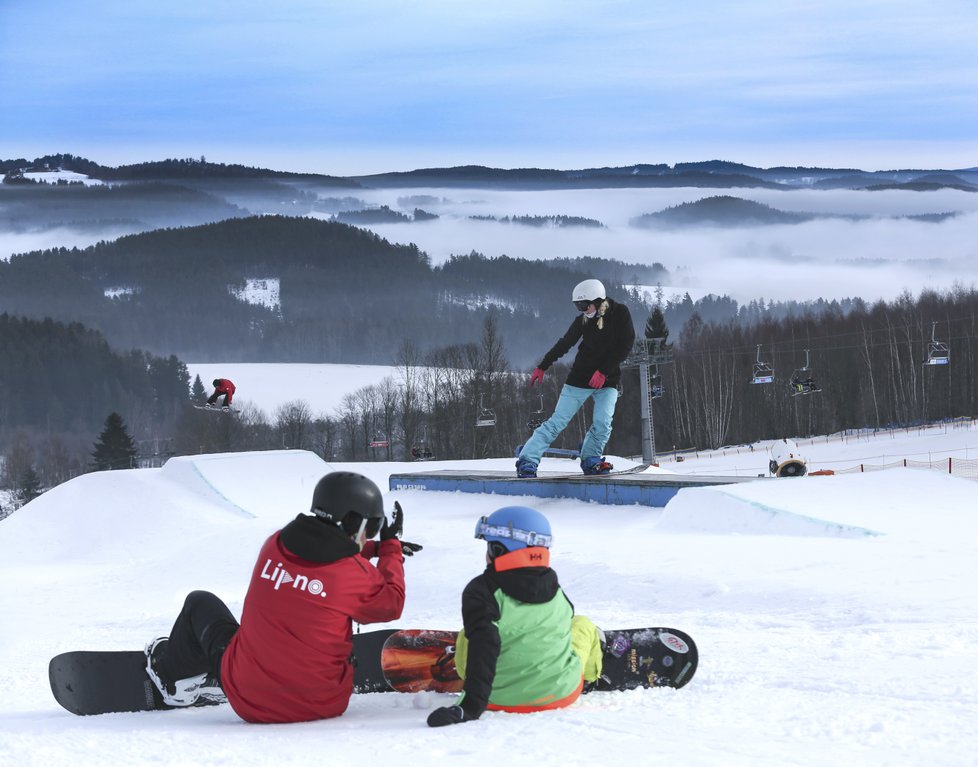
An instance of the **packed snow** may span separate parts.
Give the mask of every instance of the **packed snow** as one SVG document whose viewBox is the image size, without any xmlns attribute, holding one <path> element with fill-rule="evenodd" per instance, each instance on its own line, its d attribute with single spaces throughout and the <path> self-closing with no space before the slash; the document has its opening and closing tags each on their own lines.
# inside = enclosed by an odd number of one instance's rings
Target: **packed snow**
<svg viewBox="0 0 978 767">
<path fill-rule="evenodd" d="M 512 460 L 329 465 L 307 451 L 278 451 L 173 458 L 162 468 L 88 474 L 56 487 L 0 523 L 0 611 L 3 641 L 0 645 L 0 765 L 169 765 L 406 764 L 418 758 L 437 765 L 721 765 L 728 767 L 767 765 L 975 765 L 978 758 L 978 551 L 978 482 L 936 470 L 905 469 L 772 480 L 682 490 L 663 508 L 598 505 L 569 500 L 408 491 L 386 493 L 405 507 L 405 537 L 426 547 L 406 562 L 407 602 L 399 627 L 458 628 L 461 588 L 484 567 L 484 543 L 472 539 L 475 519 L 503 505 L 528 502 L 549 516 L 554 530 L 553 564 L 576 608 L 606 628 L 673 626 L 689 631 L 699 645 L 700 667 L 686 688 L 591 694 L 565 710 L 526 715 L 487 713 L 477 722 L 434 730 L 424 724 L 430 708 L 451 702 L 450 694 L 354 695 L 347 713 L 338 719 L 291 725 L 246 725 L 228 706 L 77 718 L 60 708 L 48 690 L 47 663 L 54 654 L 74 649 L 133 649 L 168 631 L 188 590 L 214 590 L 238 613 L 261 540 L 308 506 L 313 485 L 330 468 L 361 470 L 386 490 L 390 473 L 435 468 L 512 469 Z M 978 447 L 978 432 L 972 426 L 798 443 L 814 469 L 819 462 L 873 463 L 884 444 L 887 457 L 941 452 L 963 456 Z M 749 476 L 765 470 L 764 444 L 664 462 L 659 470 Z M 562 459 L 544 459 L 543 470 L 567 468 Z"/>
</svg>

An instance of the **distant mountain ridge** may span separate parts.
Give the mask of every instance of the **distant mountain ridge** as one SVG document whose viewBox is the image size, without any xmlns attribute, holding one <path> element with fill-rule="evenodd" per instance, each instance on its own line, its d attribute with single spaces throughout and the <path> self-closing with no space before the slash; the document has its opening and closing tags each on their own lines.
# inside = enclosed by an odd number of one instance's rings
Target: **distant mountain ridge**
<svg viewBox="0 0 978 767">
<path fill-rule="evenodd" d="M 423 187 L 523 189 L 650 188 L 684 187 L 793 189 L 800 188 L 833 189 L 869 189 L 887 185 L 914 190 L 914 184 L 925 184 L 920 191 L 946 187 L 978 192 L 978 167 L 954 169 L 900 169 L 867 171 L 856 168 L 836 168 L 789 166 L 762 168 L 724 160 L 677 163 L 673 165 L 638 163 L 634 165 L 561 170 L 534 167 L 506 169 L 477 165 L 424 168 L 406 171 L 344 176 L 279 171 L 236 164 L 210 163 L 204 157 L 146 162 L 112 168 L 72 154 L 53 154 L 29 160 L 23 158 L 0 160 L 0 172 L 10 176 L 38 170 L 60 168 L 107 181 L 270 179 L 294 182 L 307 181 L 340 188 L 400 188 Z"/>
</svg>

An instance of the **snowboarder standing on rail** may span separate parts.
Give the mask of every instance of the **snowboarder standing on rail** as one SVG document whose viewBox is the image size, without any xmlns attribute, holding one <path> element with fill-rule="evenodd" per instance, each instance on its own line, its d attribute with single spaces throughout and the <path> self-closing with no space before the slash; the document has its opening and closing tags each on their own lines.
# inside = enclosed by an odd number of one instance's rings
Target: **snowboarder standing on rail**
<svg viewBox="0 0 978 767">
<path fill-rule="evenodd" d="M 229 409 L 233 399 L 236 388 L 234 384 L 230 379 L 220 378 L 216 378 L 211 382 L 215 389 L 214 393 L 207 399 L 207 406 L 214 406 L 218 398 L 223 395 L 224 399 L 222 405 L 223 409 Z"/>
<path fill-rule="evenodd" d="M 215 702 L 226 700 L 243 720 L 262 723 L 307 721 L 339 716 L 346 710 L 353 690 L 352 621 L 368 623 L 394 621 L 401 615 L 405 598 L 403 555 L 411 555 L 422 546 L 398 540 L 403 529 L 403 511 L 396 501 L 390 523 L 385 517 L 381 491 L 369 478 L 351 472 L 332 472 L 316 484 L 309 515 L 301 514 L 266 540 L 259 553 L 243 605 L 240 625 L 220 598 L 205 591 L 190 592 L 169 636 L 152 641 L 146 648 L 148 675 L 169 705 L 191 706 L 201 698 Z M 379 542 L 369 540 L 379 533 Z M 377 557 L 376 567 L 368 560 Z"/>
<path fill-rule="evenodd" d="M 455 705 L 435 709 L 426 720 L 432 728 L 477 720 L 486 709 L 528 713 L 565 707 L 577 700 L 587 684 L 598 680 L 602 665 L 602 634 L 588 618 L 574 615 L 574 608 L 560 587 L 556 573 L 549 565 L 552 535 L 549 522 L 543 514 L 526 506 L 503 507 L 477 522 L 475 537 L 487 541 L 486 570 L 467 584 L 462 595 L 463 630 L 458 633 L 455 661 L 459 676 L 464 680 L 463 692 Z"/>
<path fill-rule="evenodd" d="M 580 453 L 582 471 L 586 474 L 607 474 L 613 467 L 602 455 L 611 433 L 621 371 L 620 366 L 632 349 L 635 333 L 630 313 L 627 307 L 608 298 L 603 284 L 594 278 L 578 283 L 572 292 L 572 301 L 581 315 L 573 320 L 567 331 L 546 354 L 531 376 L 530 385 L 542 381 L 546 370 L 580 341 L 576 357 L 558 399 L 553 415 L 539 426 L 523 446 L 516 463 L 518 477 L 536 477 L 538 464 L 544 452 L 555 440 L 589 398 L 594 398 L 593 422 L 584 439 Z"/>
</svg>

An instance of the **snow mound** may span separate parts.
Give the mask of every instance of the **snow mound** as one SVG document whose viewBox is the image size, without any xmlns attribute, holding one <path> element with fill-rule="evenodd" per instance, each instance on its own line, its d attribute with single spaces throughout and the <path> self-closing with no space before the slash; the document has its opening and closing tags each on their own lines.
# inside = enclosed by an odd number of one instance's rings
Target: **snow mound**
<svg viewBox="0 0 978 767">
<path fill-rule="evenodd" d="M 205 500 L 244 516 L 258 518 L 273 517 L 278 519 L 308 508 L 315 485 L 322 476 L 334 469 L 312 452 L 301 450 L 280 450 L 248 453 L 228 453 L 175 457 L 168 460 L 161 470 L 165 478 L 195 493 Z"/>
<path fill-rule="evenodd" d="M 811 476 L 764 482 L 749 482 L 710 488 L 692 488 L 680 491 L 668 504 L 658 526 L 663 531 L 843 537 L 861 537 L 885 534 L 913 535 L 917 539 L 946 540 L 948 530 L 962 525 L 961 510 L 974 508 L 976 496 L 974 482 L 931 471 L 912 469 L 894 469 L 889 471 L 829 476 Z M 972 527 L 978 527 L 978 514 L 969 518 Z"/>
<path fill-rule="evenodd" d="M 37 563 L 38 558 L 80 564 L 90 561 L 113 561 L 120 564 L 160 551 L 160 542 L 186 538 L 204 541 L 213 533 L 226 537 L 232 528 L 253 519 L 269 522 L 260 526 L 262 531 L 283 525 L 301 511 L 308 509 L 315 483 L 333 468 L 309 451 L 281 451 L 172 457 L 162 468 L 95 472 L 82 475 L 51 489 L 5 520 L 0 543 L 0 556 L 7 562 Z"/>
<path fill-rule="evenodd" d="M 669 502 L 657 525 L 657 530 L 671 532 L 735 533 L 799 536 L 819 536 L 855 538 L 878 535 L 878 531 L 805 515 L 768 505 L 759 501 L 738 497 L 723 489 L 712 487 L 684 489 Z"/>
<path fill-rule="evenodd" d="M 161 470 L 135 469 L 131 470 L 97 472 L 79 476 L 50 490 L 28 504 L 4 522 L 3 535 L 0 539 L 0 554 L 6 563 L 19 562 L 36 565 L 38 561 L 81 564 L 91 561 L 127 561 L 157 548 L 161 532 L 166 538 L 179 529 L 200 531 L 232 518 L 196 494 L 161 478 Z"/>
</svg>

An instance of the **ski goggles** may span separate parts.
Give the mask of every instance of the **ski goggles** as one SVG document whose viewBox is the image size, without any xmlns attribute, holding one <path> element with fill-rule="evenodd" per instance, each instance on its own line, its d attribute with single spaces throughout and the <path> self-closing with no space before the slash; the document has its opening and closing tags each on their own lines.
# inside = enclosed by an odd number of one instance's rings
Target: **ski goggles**
<svg viewBox="0 0 978 767">
<path fill-rule="evenodd" d="M 385 520 L 385 517 L 362 518 L 356 538 L 363 534 L 365 540 L 373 539 L 379 532 Z"/>
<path fill-rule="evenodd" d="M 494 525 L 489 523 L 487 516 L 483 516 L 477 522 L 474 535 L 475 539 L 499 538 L 509 539 L 521 542 L 529 546 L 540 546 L 549 548 L 552 541 L 552 535 L 525 530 L 508 525 Z"/>
<path fill-rule="evenodd" d="M 576 309 L 581 312 L 586 312 L 589 306 L 595 303 L 594 301 L 590 300 L 580 300 L 572 302 Z"/>
</svg>

